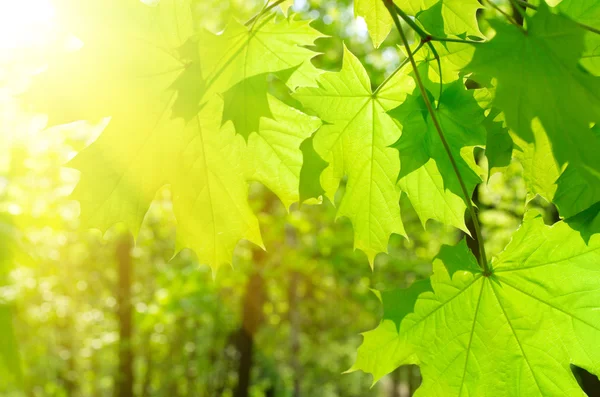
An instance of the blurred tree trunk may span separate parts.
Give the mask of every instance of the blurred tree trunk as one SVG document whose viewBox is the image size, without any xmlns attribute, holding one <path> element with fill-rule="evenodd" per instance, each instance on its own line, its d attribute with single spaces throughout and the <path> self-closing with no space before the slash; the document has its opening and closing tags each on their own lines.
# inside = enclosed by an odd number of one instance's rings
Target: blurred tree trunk
<svg viewBox="0 0 600 397">
<path fill-rule="evenodd" d="M 239 354 L 238 373 L 238 381 L 234 393 L 234 397 L 248 397 L 253 363 L 254 335 L 259 328 L 263 321 L 263 305 L 265 301 L 265 282 L 260 272 L 265 256 L 263 251 L 258 249 L 254 251 L 255 265 L 257 269 L 249 278 L 246 287 L 244 298 L 242 304 L 242 324 L 237 336 L 237 349 Z"/>
<path fill-rule="evenodd" d="M 291 273 L 290 287 L 288 292 L 289 306 L 290 336 L 291 354 L 291 367 L 293 371 L 293 397 L 300 397 L 301 391 L 302 368 L 299 360 L 300 350 L 300 312 L 298 306 L 299 296 L 298 291 L 300 275 L 295 271 Z"/>
<path fill-rule="evenodd" d="M 290 274 L 290 281 L 288 291 L 289 312 L 290 334 L 291 361 L 290 363 L 293 373 L 293 397 L 301 397 L 302 369 L 300 361 L 300 350 L 301 320 L 299 306 L 299 287 L 301 276 L 297 271 L 292 270 Z M 290 225 L 286 225 L 286 245 L 291 249 L 297 249 L 297 239 L 296 230 Z"/>
<path fill-rule="evenodd" d="M 78 383 L 77 385 L 75 358 L 75 350 L 73 344 L 74 339 L 72 332 L 74 329 L 73 321 L 69 313 L 65 318 L 63 323 L 58 325 L 59 333 L 58 332 L 59 338 L 63 339 L 62 348 L 63 349 L 68 352 L 68 357 L 66 360 L 66 365 L 64 370 L 58 375 L 64 385 L 65 395 L 69 397 L 77 394 Z"/>
<path fill-rule="evenodd" d="M 409 365 L 408 367 L 407 365 L 408 371 L 408 386 L 409 396 L 413 396 L 416 390 L 420 385 L 421 381 L 421 376 L 417 366 L 413 365 Z"/>
<path fill-rule="evenodd" d="M 147 397 L 151 396 L 151 382 L 153 375 L 153 353 L 151 337 L 151 332 L 148 332 L 146 336 L 144 345 L 146 350 L 145 357 L 146 366 L 145 370 L 144 379 L 142 383 L 141 393 L 143 397 Z"/>
<path fill-rule="evenodd" d="M 118 372 L 116 377 L 115 394 L 118 397 L 133 397 L 133 387 L 134 383 L 133 366 L 134 357 L 132 347 L 133 318 L 132 311 L 131 295 L 132 277 L 132 262 L 131 251 L 133 244 L 132 237 L 128 234 L 124 234 L 117 243 L 116 252 L 116 256 L 118 267 L 118 289 L 117 294 L 119 333 L 119 353 Z"/>
<path fill-rule="evenodd" d="M 198 372 L 197 340 L 197 330 L 200 325 L 197 319 L 192 317 L 189 324 L 185 324 L 191 334 L 191 338 L 188 339 L 191 341 L 193 347 L 187 354 L 186 379 L 186 391 L 188 396 L 193 396 L 198 395 L 196 384 Z"/>
<path fill-rule="evenodd" d="M 391 380 L 390 397 L 403 397 L 401 391 L 402 377 L 402 373 L 405 367 L 399 367 L 390 374 Z"/>
</svg>

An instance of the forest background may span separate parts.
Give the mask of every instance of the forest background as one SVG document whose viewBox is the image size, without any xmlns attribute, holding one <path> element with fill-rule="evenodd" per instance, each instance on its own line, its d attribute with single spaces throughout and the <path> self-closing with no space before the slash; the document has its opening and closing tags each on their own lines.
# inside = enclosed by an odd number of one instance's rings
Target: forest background
<svg viewBox="0 0 600 397">
<path fill-rule="evenodd" d="M 401 367 L 371 388 L 371 377 L 360 372 L 341 374 L 352 365 L 364 331 L 374 328 L 381 317 L 381 304 L 371 289 L 383 290 L 407 286 L 431 273 L 431 261 L 443 244 L 456 244 L 464 235 L 456 229 L 429 222 L 425 231 L 414 210 L 404 210 L 402 216 L 410 240 L 393 235 L 387 255 L 378 255 L 373 273 L 363 252 L 353 250 L 353 233 L 348 219 L 335 220 L 334 204 L 293 206 L 289 213 L 273 194 L 260 184 L 251 185 L 251 204 L 259 217 L 267 254 L 248 243 L 237 247 L 231 268 L 221 267 L 214 279 L 210 268 L 198 264 L 193 253 L 186 250 L 172 259 L 175 243 L 175 224 L 168 189 L 161 190 L 146 217 L 135 246 L 128 231 L 117 225 L 107 233 L 79 228 L 78 204 L 69 197 L 79 175 L 63 165 L 101 132 L 103 126 L 80 122 L 46 129 L 46 116 L 27 112 L 18 99 L 48 57 L 46 44 L 51 40 L 52 14 L 44 12 L 45 2 L 26 2 L 16 10 L 26 16 L 19 24 L 11 23 L 11 13 L 0 14 L 0 394 L 10 396 L 325 396 L 411 396 L 420 381 L 418 367 Z M 322 53 L 312 62 L 325 70 L 340 70 L 344 43 L 363 63 L 375 87 L 404 60 L 396 46 L 400 39 L 395 31 L 375 50 L 362 19 L 355 19 L 351 1 L 297 0 L 292 9 L 303 19 L 314 19 L 313 26 L 330 37 L 319 39 L 315 49 Z M 504 247 L 524 216 L 527 192 L 519 163 L 513 163 L 505 172 L 495 174 L 475 191 L 474 201 L 479 208 L 488 253 L 495 254 Z M 228 17 L 245 21 L 261 9 L 262 1 L 197 1 L 197 21 L 215 32 L 227 23 Z M 558 218 L 552 205 L 535 198 L 527 207 L 540 209 L 549 224 Z M 575 370 L 590 397 L 597 389 L 597 381 L 584 372 Z M 485 12 L 480 11 L 481 29 L 486 32 Z M 497 2 L 508 13 L 515 11 L 505 2 Z M 403 208 L 410 209 L 410 202 L 402 196 Z M 479 155 L 482 167 L 486 158 Z"/>
</svg>

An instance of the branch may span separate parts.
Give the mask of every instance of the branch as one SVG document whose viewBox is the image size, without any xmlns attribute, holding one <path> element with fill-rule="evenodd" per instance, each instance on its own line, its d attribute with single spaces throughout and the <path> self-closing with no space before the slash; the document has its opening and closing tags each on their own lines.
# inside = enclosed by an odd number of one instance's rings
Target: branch
<svg viewBox="0 0 600 397">
<path fill-rule="evenodd" d="M 479 222 L 469 194 L 465 184 L 462 178 L 456 162 L 444 135 L 434 109 L 428 96 L 407 39 L 402 29 L 393 0 L 382 0 L 389 12 L 401 37 L 404 46 L 408 57 L 413 68 L 414 74 L 422 97 L 425 103 L 436 130 L 441 140 L 445 150 L 449 158 L 460 185 L 469 212 L 472 219 L 476 235 L 475 237 L 479 246 L 480 252 L 479 262 L 485 276 L 489 276 L 492 272 L 488 264 Z"/>
</svg>

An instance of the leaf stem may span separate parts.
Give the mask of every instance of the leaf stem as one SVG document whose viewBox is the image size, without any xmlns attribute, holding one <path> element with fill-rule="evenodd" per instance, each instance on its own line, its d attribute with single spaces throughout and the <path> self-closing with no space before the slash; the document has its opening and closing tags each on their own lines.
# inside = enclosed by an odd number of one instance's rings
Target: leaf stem
<svg viewBox="0 0 600 397">
<path fill-rule="evenodd" d="M 522 7 L 522 4 L 514 0 L 510 0 L 510 2 L 513 6 L 515 10 L 519 13 L 523 21 L 526 17 L 526 9 Z"/>
<path fill-rule="evenodd" d="M 484 43 L 484 41 L 474 41 L 466 40 L 458 38 L 448 38 L 433 36 L 429 34 L 416 24 L 412 18 L 407 14 L 398 6 L 394 4 L 395 11 L 420 37 L 422 41 L 427 42 L 433 41 L 444 42 L 453 42 L 467 44 L 477 44 Z"/>
<path fill-rule="evenodd" d="M 243 26 L 249 26 L 252 24 L 267 12 L 287 0 L 278 0 L 273 3 L 267 6 L 266 7 L 267 2 L 265 5 L 259 12 L 243 24 L 245 25 Z"/>
<path fill-rule="evenodd" d="M 600 35 L 600 29 L 598 29 L 589 25 L 588 25 L 574 21 L 577 25 L 584 29 L 594 33 Z M 531 4 L 523 0 L 514 0 L 516 3 L 526 8 L 529 8 L 534 10 L 538 10 L 539 7 L 533 4 Z"/>
<path fill-rule="evenodd" d="M 467 44 L 474 44 L 472 45 L 482 44 L 486 42 L 487 41 L 481 41 L 465 40 L 457 38 L 451 38 L 437 37 L 433 36 L 429 39 L 432 41 L 443 42 L 451 42 Z"/>
<path fill-rule="evenodd" d="M 484 1 L 488 4 L 494 9 L 501 14 L 510 22 L 524 32 L 524 28 L 509 14 L 503 10 L 491 0 L 486 0 Z"/>
<path fill-rule="evenodd" d="M 390 75 L 386 77 L 382 83 L 378 85 L 376 89 L 373 91 L 373 95 L 375 95 L 394 77 L 405 65 L 409 63 L 409 59 L 407 56 L 407 58 L 403 60 L 400 64 Z M 416 54 L 423 46 L 424 42 L 421 41 L 412 54 Z"/>
<path fill-rule="evenodd" d="M 409 16 L 398 6 L 395 3 L 391 2 L 395 12 L 394 15 L 397 13 L 421 38 L 422 40 L 426 40 L 429 35 L 421 28 L 415 23 L 413 19 Z M 393 11 L 389 8 L 392 6 L 388 4 L 388 0 L 383 0 L 390 13 Z M 396 18 L 397 20 L 397 15 Z"/>
<path fill-rule="evenodd" d="M 440 101 L 442 96 L 443 90 L 443 84 L 442 69 L 441 60 L 437 51 L 431 42 L 429 42 L 431 41 L 427 42 L 429 48 L 437 62 L 440 81 L 439 88 L 439 93 L 438 100 L 436 105 L 436 109 L 439 109 Z"/>
<path fill-rule="evenodd" d="M 442 129 L 428 96 L 407 39 L 402 29 L 395 5 L 393 0 L 382 0 L 389 12 L 400 35 L 409 60 L 413 68 L 414 74 L 422 97 L 438 134 L 451 163 L 458 180 L 469 212 L 472 219 L 479 248 L 479 263 L 485 276 L 491 275 L 491 270 L 488 264 L 479 222 L 468 191 L 459 171 L 458 166 L 443 133 Z"/>
<path fill-rule="evenodd" d="M 452 42 L 468 44 L 479 44 L 485 41 L 474 41 L 466 40 L 458 38 L 448 38 L 433 36 L 429 34 L 416 24 L 412 18 L 407 14 L 398 6 L 394 4 L 395 11 L 420 37 L 423 41 L 427 42 L 431 41 L 446 42 Z"/>
</svg>

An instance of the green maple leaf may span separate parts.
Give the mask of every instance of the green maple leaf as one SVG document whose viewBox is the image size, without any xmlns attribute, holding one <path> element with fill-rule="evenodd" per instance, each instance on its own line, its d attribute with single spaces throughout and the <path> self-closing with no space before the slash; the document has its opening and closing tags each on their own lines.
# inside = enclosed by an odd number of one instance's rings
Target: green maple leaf
<svg viewBox="0 0 600 397">
<path fill-rule="evenodd" d="M 317 199 L 322 196 L 325 192 L 320 183 L 320 177 L 322 173 L 327 167 L 328 163 L 323 160 L 314 149 L 314 135 L 302 142 L 300 148 L 303 154 L 302 165 L 299 182 L 299 199 L 301 204 L 310 199 Z"/>
<path fill-rule="evenodd" d="M 595 0 L 562 0 L 556 7 L 556 9 L 578 22 L 591 26 L 596 26 L 600 25 L 600 4 Z"/>
<path fill-rule="evenodd" d="M 29 103 L 48 113 L 53 123 L 112 116 L 110 122 L 100 137 L 76 157 L 69 165 L 81 171 L 81 179 L 72 196 L 81 203 L 81 225 L 105 230 L 121 221 L 136 234 L 157 191 L 164 185 L 172 185 L 174 210 L 179 226 L 177 237 L 178 249 L 185 247 L 194 248 L 200 261 L 215 268 L 230 261 L 234 247 L 241 238 L 262 245 L 258 223 L 247 202 L 247 181 L 252 179 L 260 181 L 273 189 L 287 205 L 298 199 L 300 162 L 302 158 L 299 144 L 317 128 L 318 121 L 268 100 L 267 104 L 277 107 L 277 112 L 271 110 L 271 121 L 263 115 L 264 107 L 239 109 L 225 114 L 225 119 L 232 118 L 243 134 L 246 120 L 259 120 L 257 135 L 247 146 L 241 135 L 234 136 L 233 124 L 226 122 L 222 129 L 223 104 L 216 94 L 240 84 L 252 84 L 238 77 L 229 78 L 228 72 L 251 78 L 282 69 L 294 69 L 286 75 L 290 80 L 298 70 L 313 71 L 303 65 L 314 53 L 298 45 L 308 43 L 318 35 L 307 23 L 287 20 L 277 22 L 267 15 L 252 27 L 233 26 L 244 30 L 239 37 L 224 32 L 223 37 L 203 33 L 196 35 L 191 28 L 190 0 L 163 0 L 155 7 L 149 7 L 137 1 L 81 2 L 62 0 L 57 11 L 66 20 L 65 25 L 84 40 L 83 48 L 67 57 L 62 53 L 51 62 L 48 71 L 40 75 L 28 97 Z M 202 75 L 215 60 L 206 60 L 221 51 L 222 70 L 206 77 Z M 259 39 L 283 59 L 266 63 Z M 247 159 L 262 155 L 264 162 L 260 167 Z M 209 42 L 200 40 L 208 36 L 217 49 L 206 48 Z M 291 34 L 285 37 L 278 34 L 289 29 Z M 263 148 L 265 144 L 272 145 L 272 150 Z"/>
<path fill-rule="evenodd" d="M 225 104 L 223 114 L 223 123 L 230 120 L 234 123 L 236 133 L 240 134 L 247 140 L 251 133 L 258 131 L 261 117 L 267 117 L 272 118 L 272 115 L 267 96 L 268 88 L 267 74 L 260 74 L 243 80 L 238 83 L 225 92 L 223 96 Z"/>
<path fill-rule="evenodd" d="M 379 47 L 389 34 L 393 25 L 393 21 L 383 0 L 356 0 L 354 3 L 354 13 L 356 17 L 364 17 L 368 30 L 375 48 Z"/>
<path fill-rule="evenodd" d="M 180 160 L 177 164 L 172 177 L 173 207 L 177 222 L 177 249 L 190 248 L 195 251 L 201 263 L 208 263 L 216 269 L 219 265 L 230 263 L 236 245 L 240 239 L 246 239 L 262 246 L 262 242 L 258 222 L 247 201 L 247 184 L 244 174 L 245 165 L 243 161 L 245 148 L 243 137 L 236 135 L 231 123 L 226 123 L 222 129 L 220 119 L 214 115 L 222 112 L 223 102 L 217 98 L 207 104 L 194 120 L 190 122 L 177 143 L 178 147 L 176 153 Z"/>
<path fill-rule="evenodd" d="M 393 0 L 397 5 L 408 14 L 415 17 L 425 30 L 436 36 L 473 36 L 482 37 L 477 21 L 476 14 L 478 9 L 482 8 L 480 3 L 475 0 Z M 374 45 L 377 49 L 385 39 L 394 25 L 383 0 L 355 0 L 354 5 L 354 16 L 364 18 Z"/>
<path fill-rule="evenodd" d="M 442 75 L 440 77 L 440 68 L 437 61 L 429 47 L 423 47 L 414 56 L 416 62 L 424 84 L 431 94 L 438 100 L 440 90 L 440 83 L 447 84 L 453 83 L 461 78 L 460 74 L 462 69 L 471 61 L 474 50 L 473 46 L 462 43 L 456 43 L 450 42 L 446 43 L 438 42 L 432 42 L 432 45 L 438 54 L 441 66 L 441 71 Z"/>
<path fill-rule="evenodd" d="M 566 219 L 565 221 L 572 229 L 579 231 L 582 237 L 587 243 L 593 235 L 600 231 L 600 201 L 588 209 L 580 213 L 573 217 Z"/>
<path fill-rule="evenodd" d="M 399 207 L 400 189 L 396 182 L 400 166 L 397 154 L 389 146 L 400 137 L 400 129 L 385 112 L 398 105 L 414 87 L 413 79 L 399 72 L 378 93 L 373 93 L 368 75 L 358 59 L 344 47 L 343 65 L 340 72 L 332 72 L 321 75 L 316 88 L 301 88 L 293 94 L 304 106 L 314 111 L 325 123 L 314 136 L 313 145 L 318 155 L 329 164 L 320 176 L 321 184 L 328 197 L 332 199 L 343 177 L 347 175 L 348 184 L 338 210 L 338 216 L 347 216 L 353 223 L 355 230 L 355 247 L 364 251 L 372 264 L 376 253 L 386 252 L 389 238 L 392 233 L 404 234 Z"/>
<path fill-rule="evenodd" d="M 404 11 L 410 15 L 415 17 L 428 32 L 436 36 L 472 36 L 483 37 L 478 27 L 476 12 L 483 7 L 477 0 L 395 0 L 395 3 Z"/>
<path fill-rule="evenodd" d="M 306 64 L 309 69 L 307 61 L 316 54 L 303 46 L 312 45 L 317 38 L 322 37 L 321 33 L 310 27 L 308 21 L 294 20 L 291 16 L 281 21 L 275 21 L 275 13 L 247 27 L 233 20 L 223 34 L 215 35 L 207 31 L 201 32 L 197 42 L 199 47 L 201 71 L 207 87 L 200 102 L 211 97 L 211 94 L 224 92 L 240 82 L 250 77 L 265 73 L 270 73 L 292 68 L 300 67 L 300 74 L 305 73 L 305 68 L 299 66 Z"/>
<path fill-rule="evenodd" d="M 486 147 L 485 152 L 488 162 L 489 177 L 505 168 L 509 166 L 512 160 L 514 148 L 514 143 L 507 131 L 504 122 L 504 118 L 502 113 L 496 109 L 492 108 L 489 113 L 484 122 L 484 126 L 487 132 Z"/>
<path fill-rule="evenodd" d="M 480 107 L 485 108 L 486 116 L 483 125 L 487 132 L 485 154 L 488 161 L 488 179 L 495 173 L 500 172 L 511 164 L 515 147 L 513 140 L 506 127 L 503 113 L 492 106 L 495 89 L 493 86 L 480 88 L 475 90 L 474 95 Z"/>
<path fill-rule="evenodd" d="M 438 220 L 445 224 L 452 225 L 468 233 L 464 218 L 466 207 L 459 181 L 454 171 L 448 155 L 428 113 L 424 100 L 417 94 L 412 94 L 403 104 L 388 113 L 402 126 L 402 137 L 392 146 L 399 151 L 402 167 L 399 175 L 400 185 L 407 194 L 424 226 L 429 219 Z M 465 148 L 485 145 L 485 130 L 482 124 L 485 118 L 484 113 L 475 100 L 472 93 L 466 90 L 462 81 L 457 81 L 445 87 L 436 114 L 443 131 L 467 188 L 470 194 L 481 179 L 475 171 L 476 167 L 472 153 L 467 161 L 463 159 L 461 151 Z"/>
<path fill-rule="evenodd" d="M 587 245 L 564 221 L 547 227 L 540 216 L 530 212 L 504 251 L 492 260 L 493 274 L 485 277 L 463 240 L 459 245 L 442 249 L 435 262 L 430 291 L 427 284 L 418 284 L 407 291 L 384 295 L 385 312 L 392 310 L 375 330 L 366 333 L 353 370 L 360 369 L 372 374 L 376 380 L 402 364 L 419 364 L 424 380 L 415 396 L 446 396 L 476 395 L 513 396 L 584 395 L 570 368 L 571 363 L 596 374 L 600 374 L 600 346 L 597 342 L 600 337 L 600 268 L 600 238 L 593 236 Z"/>
<path fill-rule="evenodd" d="M 260 121 L 262 117 L 273 118 L 269 103 L 269 93 L 275 79 L 282 84 L 287 84 L 290 89 L 296 89 L 300 86 L 315 86 L 317 76 L 321 74 L 321 70 L 314 67 L 308 59 L 306 62 L 296 67 L 277 72 L 273 74 L 265 73 L 246 78 L 227 90 L 223 95 L 224 101 L 223 123 L 229 120 L 233 122 L 236 132 L 241 135 L 247 140 L 250 134 L 259 130 Z"/>
<path fill-rule="evenodd" d="M 69 165 L 81 171 L 82 176 L 73 196 L 81 202 L 81 219 L 83 226 L 94 227 L 105 230 L 117 222 L 124 222 L 132 231 L 137 232 L 147 209 L 157 190 L 166 183 L 171 170 L 174 142 L 183 128 L 183 122 L 171 120 L 169 109 L 177 95 L 172 83 L 185 71 L 185 59 L 180 58 L 180 50 L 193 32 L 189 2 L 181 0 L 165 0 L 155 7 L 149 7 L 137 1 L 95 1 L 85 2 L 62 0 L 56 3 L 57 18 L 67 29 L 84 41 L 83 48 L 69 54 L 59 50 L 49 62 L 48 70 L 38 76 L 25 97 L 27 104 L 48 115 L 50 124 L 59 124 L 83 119 L 94 121 L 110 115 L 112 119 L 99 139 L 79 154 Z"/>
<path fill-rule="evenodd" d="M 573 22 L 564 17 L 551 14 L 543 3 L 535 15 L 527 18 L 528 29 L 526 34 L 515 27 L 491 21 L 498 34 L 489 42 L 477 46 L 472 62 L 466 69 L 498 80 L 494 106 L 504 112 L 507 126 L 524 142 L 531 143 L 536 141 L 534 128 L 541 128 L 547 136 L 558 168 L 568 165 L 558 182 L 560 192 L 553 198 L 563 216 L 569 217 L 589 207 L 600 200 L 600 189 L 588 190 L 586 186 L 600 186 L 600 158 L 597 154 L 600 149 L 600 139 L 589 127 L 600 120 L 600 78 L 589 75 L 578 67 L 584 44 L 583 37 L 584 31 Z"/>
<path fill-rule="evenodd" d="M 590 26 L 600 30 L 600 4 L 595 0 L 562 0 L 555 8 L 560 12 L 577 22 Z M 585 31 L 585 49 L 581 61 L 582 65 L 595 75 L 600 75 L 600 35 L 594 32 Z"/>
<path fill-rule="evenodd" d="M 292 203 L 300 201 L 300 174 L 303 163 L 303 154 L 300 145 L 315 132 L 321 124 L 319 118 L 311 117 L 285 104 L 269 94 L 268 96 L 269 106 L 272 110 L 272 118 L 261 118 L 259 132 L 249 136 L 246 155 L 248 162 L 247 172 L 248 178 L 262 183 L 277 195 L 288 209 Z"/>
</svg>

